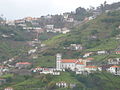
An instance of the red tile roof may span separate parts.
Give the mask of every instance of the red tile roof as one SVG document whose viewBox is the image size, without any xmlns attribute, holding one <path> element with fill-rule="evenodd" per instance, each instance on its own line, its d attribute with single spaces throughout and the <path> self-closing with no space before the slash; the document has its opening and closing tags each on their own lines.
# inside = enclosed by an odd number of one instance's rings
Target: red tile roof
<svg viewBox="0 0 120 90">
<path fill-rule="evenodd" d="M 120 66 L 119 66 L 113 65 L 115 66 L 110 66 L 116 68 L 118 68 L 116 67 L 120 68 Z"/>
<path fill-rule="evenodd" d="M 76 63 L 78 61 L 75 59 L 62 59 L 61 62 L 64 63 Z"/>
<path fill-rule="evenodd" d="M 94 60 L 94 58 L 88 58 L 85 60 Z"/>
<path fill-rule="evenodd" d="M 16 64 L 30 64 L 32 63 L 26 62 L 19 62 Z"/>
<path fill-rule="evenodd" d="M 86 66 L 86 68 L 97 68 L 97 66 Z"/>
<path fill-rule="evenodd" d="M 84 63 L 82 62 L 78 62 L 75 64 L 79 64 L 84 65 Z"/>
</svg>

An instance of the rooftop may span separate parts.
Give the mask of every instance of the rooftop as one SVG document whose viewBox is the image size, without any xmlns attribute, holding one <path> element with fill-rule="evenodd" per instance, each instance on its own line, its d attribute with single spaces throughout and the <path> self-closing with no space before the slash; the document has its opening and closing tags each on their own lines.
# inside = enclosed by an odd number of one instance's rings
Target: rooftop
<svg viewBox="0 0 120 90">
<path fill-rule="evenodd" d="M 78 61 L 75 59 L 62 59 L 61 62 L 64 63 L 76 63 Z"/>
<path fill-rule="evenodd" d="M 16 64 L 30 64 L 32 63 L 26 62 L 19 62 Z"/>
<path fill-rule="evenodd" d="M 97 66 L 86 66 L 86 68 L 97 68 Z"/>
</svg>

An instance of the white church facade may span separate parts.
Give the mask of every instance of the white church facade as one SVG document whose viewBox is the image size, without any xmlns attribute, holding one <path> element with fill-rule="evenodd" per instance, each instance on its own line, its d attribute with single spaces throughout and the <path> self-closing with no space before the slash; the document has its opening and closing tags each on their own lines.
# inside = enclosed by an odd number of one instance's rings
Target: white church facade
<svg viewBox="0 0 120 90">
<path fill-rule="evenodd" d="M 77 72 L 81 71 L 79 72 L 84 71 L 88 70 L 87 71 L 89 70 L 90 72 L 91 70 L 96 71 L 97 70 L 97 66 L 87 66 L 86 64 L 87 62 L 91 62 L 93 59 L 94 58 L 82 59 L 62 59 L 62 55 L 61 54 L 57 54 L 56 57 L 56 69 L 58 70 L 62 70 L 69 69 L 73 71 L 79 71 Z"/>
</svg>

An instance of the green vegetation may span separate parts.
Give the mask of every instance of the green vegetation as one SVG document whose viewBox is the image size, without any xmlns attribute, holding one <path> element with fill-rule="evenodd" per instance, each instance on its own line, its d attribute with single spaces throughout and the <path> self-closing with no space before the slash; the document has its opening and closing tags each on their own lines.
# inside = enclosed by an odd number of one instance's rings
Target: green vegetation
<svg viewBox="0 0 120 90">
<path fill-rule="evenodd" d="M 50 33 L 45 32 L 43 33 L 41 33 L 39 37 L 40 40 L 42 41 L 47 40 L 57 35 L 60 35 L 58 33 L 54 33 L 48 32 Z"/>
<path fill-rule="evenodd" d="M 55 67 L 56 63 L 55 60 L 55 54 L 57 53 L 61 53 L 63 54 L 63 58 L 80 58 L 83 53 L 86 52 L 102 50 L 114 51 L 118 48 L 120 43 L 118 39 L 117 41 L 115 36 L 120 34 L 120 30 L 118 27 L 120 24 L 120 11 L 110 11 L 112 12 L 104 13 L 95 19 L 84 23 L 73 28 L 73 29 L 70 33 L 66 34 L 54 35 L 50 33 L 43 33 L 39 38 L 43 40 L 43 44 L 44 42 L 49 48 L 45 49 L 42 53 L 38 51 L 38 58 L 33 60 L 33 59 L 24 58 L 26 59 L 24 60 L 19 60 L 18 58 L 18 61 L 28 61 L 33 63 L 33 67 L 38 67 L 36 66 L 45 67 Z M 1 78 L 5 78 L 8 82 L 2 86 L 1 87 L 2 89 L 9 86 L 15 88 L 15 90 L 33 90 L 37 89 L 46 90 L 70 90 L 70 88 L 65 88 L 67 89 L 56 87 L 55 83 L 57 82 L 64 81 L 68 83 L 72 83 L 77 85 L 76 86 L 73 90 L 120 90 L 120 76 L 115 76 L 109 73 L 103 72 L 96 72 L 89 75 L 76 75 L 75 72 L 70 72 L 68 69 L 66 72 L 62 72 L 60 76 L 44 75 L 37 73 L 32 73 L 32 75 L 19 75 L 7 74 L 3 76 L 1 76 Z M 31 40 L 35 37 L 33 37 L 26 31 L 18 29 L 19 28 L 4 26 L 0 26 L 0 35 L 5 34 L 10 35 L 11 33 L 15 35 L 9 38 L 4 38 L 0 36 L 1 41 L 0 42 L 0 60 L 3 61 L 7 59 L 11 58 L 20 54 L 26 52 L 27 47 L 24 41 Z M 96 54 L 92 56 L 98 64 L 100 64 L 109 58 L 113 58 L 120 57 L 120 55 L 117 55 L 113 53 L 110 53 L 110 55 L 96 55 Z M 80 51 L 67 50 L 63 49 L 71 44 L 81 44 L 84 48 L 84 50 Z M 85 16 L 87 12 L 82 8 L 78 8 L 77 13 L 79 14 L 78 15 L 77 19 L 82 20 L 84 19 L 84 14 Z M 81 17 L 79 17 L 80 12 L 83 12 Z M 29 23 L 27 25 L 31 26 Z M 101 4 L 101 8 L 102 10 L 102 6 Z"/>
</svg>

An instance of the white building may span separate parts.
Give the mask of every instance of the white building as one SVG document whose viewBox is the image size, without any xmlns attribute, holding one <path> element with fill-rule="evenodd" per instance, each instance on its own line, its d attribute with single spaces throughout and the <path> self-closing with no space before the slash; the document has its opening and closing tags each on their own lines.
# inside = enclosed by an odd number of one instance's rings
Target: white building
<svg viewBox="0 0 120 90">
<path fill-rule="evenodd" d="M 54 25 L 46 25 L 46 31 L 49 32 L 53 32 L 54 28 Z"/>
<path fill-rule="evenodd" d="M 62 29 L 62 33 L 65 34 L 70 32 L 71 31 L 67 28 L 65 27 L 63 28 Z"/>
<path fill-rule="evenodd" d="M 87 67 L 86 65 L 88 65 L 85 63 L 90 62 L 94 59 L 93 58 L 81 59 L 62 59 L 62 55 L 61 54 L 57 54 L 56 57 L 56 69 L 59 70 L 69 69 L 73 71 L 80 71 L 81 72 L 86 71 L 90 72 L 91 71 L 96 71 L 97 69 L 97 67 L 95 66 L 91 66 Z"/>
<path fill-rule="evenodd" d="M 36 49 L 32 49 L 28 51 L 28 54 L 32 54 L 36 52 L 38 50 Z"/>
<path fill-rule="evenodd" d="M 62 29 L 60 28 L 54 28 L 54 33 L 58 33 L 56 32 L 61 33 L 62 33 Z"/>
<path fill-rule="evenodd" d="M 115 66 L 112 66 L 106 70 L 113 74 L 118 75 L 120 75 L 120 66 L 119 66 L 113 65 Z"/>
<path fill-rule="evenodd" d="M 107 51 L 97 51 L 97 53 L 98 55 L 107 54 Z"/>
<path fill-rule="evenodd" d="M 82 50 L 83 48 L 81 44 L 71 44 L 69 48 L 72 50 Z"/>
<path fill-rule="evenodd" d="M 3 90 L 15 90 L 11 87 L 8 87 Z"/>
<path fill-rule="evenodd" d="M 85 53 L 83 57 L 85 58 L 90 56 L 94 53 L 92 52 L 88 52 L 90 53 Z"/>
<path fill-rule="evenodd" d="M 108 59 L 108 64 L 118 65 L 120 62 L 120 58 L 112 58 Z"/>
</svg>

